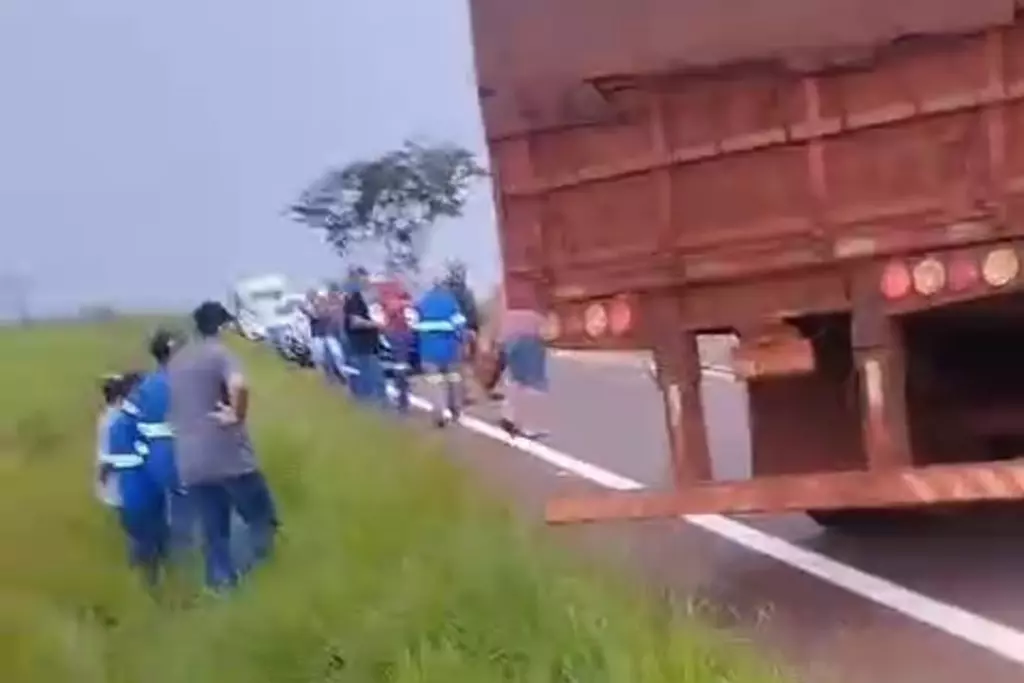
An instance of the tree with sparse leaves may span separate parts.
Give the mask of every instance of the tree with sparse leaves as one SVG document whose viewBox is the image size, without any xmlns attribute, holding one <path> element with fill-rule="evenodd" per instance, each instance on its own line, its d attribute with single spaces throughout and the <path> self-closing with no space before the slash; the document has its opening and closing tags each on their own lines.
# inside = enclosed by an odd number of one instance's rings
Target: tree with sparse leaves
<svg viewBox="0 0 1024 683">
<path fill-rule="evenodd" d="M 486 173 L 469 150 L 450 144 L 427 146 L 407 141 L 402 147 L 372 160 L 358 160 L 343 167 L 329 170 L 306 190 L 287 212 L 298 222 L 325 233 L 326 239 L 340 256 L 347 256 L 354 245 L 369 243 L 382 245 L 386 256 L 385 266 L 392 272 L 418 272 L 422 253 L 431 227 L 440 219 L 461 217 L 472 183 Z"/>
</svg>

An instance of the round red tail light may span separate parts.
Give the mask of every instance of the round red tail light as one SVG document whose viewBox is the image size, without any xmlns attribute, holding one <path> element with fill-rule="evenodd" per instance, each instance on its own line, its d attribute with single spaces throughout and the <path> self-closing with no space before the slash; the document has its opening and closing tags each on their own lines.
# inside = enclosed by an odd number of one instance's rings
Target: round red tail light
<svg viewBox="0 0 1024 683">
<path fill-rule="evenodd" d="M 882 294 L 888 299 L 897 299 L 907 295 L 910 291 L 912 284 L 912 277 L 909 268 L 903 262 L 897 261 L 893 261 L 887 265 L 883 271 L 880 283 L 880 289 Z"/>
<path fill-rule="evenodd" d="M 561 321 L 558 314 L 553 311 L 547 314 L 542 324 L 541 331 L 542 338 L 546 341 L 554 341 L 561 335 Z"/>
<path fill-rule="evenodd" d="M 1004 286 L 1016 278 L 1020 270 L 1020 261 L 1015 251 L 1010 248 L 1000 248 L 987 253 L 982 266 L 982 276 L 988 284 L 994 287 Z"/>
<path fill-rule="evenodd" d="M 978 284 L 980 280 L 980 270 L 976 261 L 970 256 L 965 255 L 955 257 L 951 263 L 949 269 L 948 285 L 951 290 L 957 292 L 965 291 Z"/>
<path fill-rule="evenodd" d="M 934 295 L 945 287 L 947 280 L 947 275 L 945 267 L 941 261 L 933 257 L 927 257 L 915 265 L 912 272 L 913 288 L 920 294 L 926 296 Z"/>
<path fill-rule="evenodd" d="M 609 325 L 613 335 L 620 336 L 630 331 L 633 323 L 633 311 L 630 302 L 624 298 L 618 298 L 610 304 Z"/>
<path fill-rule="evenodd" d="M 608 315 L 604 305 L 599 303 L 595 303 L 588 306 L 584 313 L 584 328 L 586 333 L 592 337 L 597 337 L 602 335 L 607 331 L 609 323 Z"/>
</svg>

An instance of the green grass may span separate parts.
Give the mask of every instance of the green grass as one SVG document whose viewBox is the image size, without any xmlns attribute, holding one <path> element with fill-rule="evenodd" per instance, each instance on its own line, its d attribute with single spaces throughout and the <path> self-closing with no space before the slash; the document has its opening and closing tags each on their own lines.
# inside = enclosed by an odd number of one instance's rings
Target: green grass
<svg viewBox="0 0 1024 683">
<path fill-rule="evenodd" d="M 609 683 L 770 683 L 777 675 L 722 634 L 647 603 L 631 587 L 579 565 L 482 494 L 429 443 L 347 406 L 310 375 L 290 369 L 254 348 L 242 352 L 254 386 L 253 430 L 259 453 L 280 504 L 285 527 L 278 555 L 227 599 L 205 598 L 181 576 L 157 597 L 147 595 L 124 565 L 120 536 L 113 518 L 92 497 L 92 466 L 98 374 L 144 364 L 141 322 L 102 325 L 60 326 L 0 331 L 0 642 L 0 681 L 7 683 L 231 683 L 353 681 L 484 683 L 495 681 Z"/>
</svg>

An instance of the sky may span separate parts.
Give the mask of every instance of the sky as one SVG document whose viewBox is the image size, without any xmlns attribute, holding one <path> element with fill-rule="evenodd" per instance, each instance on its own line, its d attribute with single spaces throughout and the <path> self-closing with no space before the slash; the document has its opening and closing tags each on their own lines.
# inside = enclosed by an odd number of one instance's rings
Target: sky
<svg viewBox="0 0 1024 683">
<path fill-rule="evenodd" d="M 24 289 L 34 314 L 67 313 L 87 304 L 136 310 L 166 310 L 184 308 L 203 298 L 224 296 L 233 281 L 252 275 L 281 272 L 300 286 L 343 272 L 344 265 L 315 232 L 282 216 L 282 209 L 327 167 L 382 153 L 410 138 L 456 142 L 486 156 L 476 100 L 466 0 L 0 0 L 0 317 L 11 314 L 17 289 Z M 487 287 L 498 279 L 499 259 L 489 187 L 479 186 L 461 219 L 437 227 L 428 254 L 428 267 L 452 256 L 467 261 L 474 284 Z"/>
</svg>

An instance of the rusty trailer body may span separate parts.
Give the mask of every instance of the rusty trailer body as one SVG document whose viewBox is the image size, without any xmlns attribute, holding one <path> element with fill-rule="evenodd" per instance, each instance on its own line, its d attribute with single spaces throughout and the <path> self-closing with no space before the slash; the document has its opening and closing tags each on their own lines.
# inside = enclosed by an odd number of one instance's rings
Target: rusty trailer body
<svg viewBox="0 0 1024 683">
<path fill-rule="evenodd" d="M 570 349 L 652 349 L 658 367 L 676 488 L 673 493 L 629 493 L 551 503 L 548 518 L 560 522 L 687 513 L 806 510 L 827 523 L 859 510 L 1024 498 L 1024 408 L 1024 272 L 1024 21 L 1014 0 L 892 0 L 886 4 L 857 0 L 560 0 L 470 0 L 480 97 L 492 162 L 508 301 L 548 310 L 553 344 Z M 753 476 L 749 481 L 712 482 L 701 397 L 697 334 L 736 333 L 734 366 L 748 382 Z"/>
</svg>

